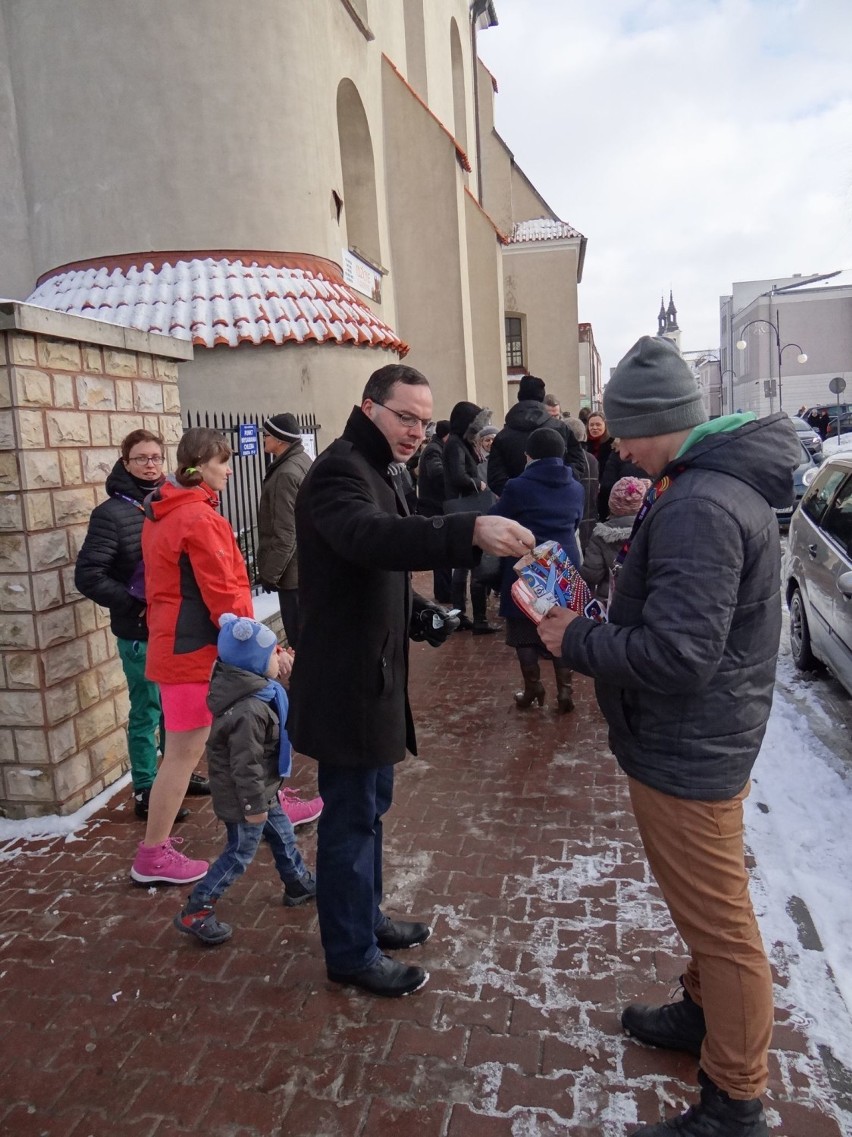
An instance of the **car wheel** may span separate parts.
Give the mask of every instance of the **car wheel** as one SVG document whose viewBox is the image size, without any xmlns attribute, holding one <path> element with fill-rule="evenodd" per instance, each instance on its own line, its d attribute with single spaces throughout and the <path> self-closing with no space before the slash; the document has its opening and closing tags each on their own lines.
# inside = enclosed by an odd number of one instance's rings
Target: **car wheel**
<svg viewBox="0 0 852 1137">
<path fill-rule="evenodd" d="M 792 658 L 797 668 L 804 671 L 812 671 L 817 669 L 820 665 L 811 649 L 810 635 L 802 596 L 800 591 L 797 587 L 793 592 L 789 602 L 790 628 L 789 636 Z"/>
</svg>

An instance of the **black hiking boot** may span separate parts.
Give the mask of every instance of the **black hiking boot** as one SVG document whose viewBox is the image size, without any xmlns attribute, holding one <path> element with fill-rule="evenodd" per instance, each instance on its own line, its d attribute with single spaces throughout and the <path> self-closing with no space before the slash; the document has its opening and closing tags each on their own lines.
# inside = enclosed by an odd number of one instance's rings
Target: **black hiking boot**
<svg viewBox="0 0 852 1137">
<path fill-rule="evenodd" d="M 135 791 L 133 795 L 135 816 L 142 820 L 146 820 L 148 816 L 150 791 L 150 787 L 141 790 Z M 184 820 L 190 816 L 190 810 L 184 807 L 180 807 L 175 817 L 175 821 L 179 822 Z"/>
<path fill-rule="evenodd" d="M 692 1106 L 683 1114 L 660 1123 L 633 1131 L 630 1137 L 669 1137 L 673 1132 L 683 1137 L 770 1137 L 762 1104 L 760 1099 L 741 1100 L 733 1099 L 725 1092 L 721 1090 L 699 1069 L 698 1074 L 701 1091 L 700 1102 Z"/>
<path fill-rule="evenodd" d="M 647 1044 L 668 1049 L 685 1051 L 699 1057 L 706 1032 L 706 1027 L 703 1009 L 693 1001 L 681 983 L 684 999 L 658 1007 L 644 1004 L 631 1004 L 624 1009 L 621 1018 L 623 1028 L 630 1035 Z"/>
</svg>

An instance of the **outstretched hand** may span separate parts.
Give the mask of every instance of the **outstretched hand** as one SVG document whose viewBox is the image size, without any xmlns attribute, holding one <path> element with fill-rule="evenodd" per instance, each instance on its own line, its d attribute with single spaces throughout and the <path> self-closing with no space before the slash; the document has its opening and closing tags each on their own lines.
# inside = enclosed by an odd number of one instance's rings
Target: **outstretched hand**
<svg viewBox="0 0 852 1137">
<path fill-rule="evenodd" d="M 535 547 L 535 538 L 531 531 L 513 520 L 499 516 L 483 515 L 476 518 L 473 535 L 473 544 L 494 556 L 519 558 Z"/>
</svg>

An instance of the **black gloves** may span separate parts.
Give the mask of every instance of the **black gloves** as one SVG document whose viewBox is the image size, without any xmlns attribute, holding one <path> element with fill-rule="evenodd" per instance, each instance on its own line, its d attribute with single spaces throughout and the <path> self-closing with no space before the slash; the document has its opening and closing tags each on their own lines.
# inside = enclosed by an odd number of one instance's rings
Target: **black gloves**
<svg viewBox="0 0 852 1137">
<path fill-rule="evenodd" d="M 424 601 L 418 606 L 415 600 L 415 607 L 412 613 L 409 631 L 410 638 L 417 642 L 424 641 L 434 647 L 440 646 L 452 632 L 458 628 L 460 622 L 455 610 L 451 612 L 432 602 Z"/>
</svg>

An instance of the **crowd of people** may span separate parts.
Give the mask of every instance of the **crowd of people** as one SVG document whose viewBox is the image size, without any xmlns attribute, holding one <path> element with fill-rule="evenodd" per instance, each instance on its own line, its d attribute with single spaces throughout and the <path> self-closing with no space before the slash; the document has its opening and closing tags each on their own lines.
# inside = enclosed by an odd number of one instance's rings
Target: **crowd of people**
<svg viewBox="0 0 852 1137">
<path fill-rule="evenodd" d="M 440 645 L 454 630 L 489 636 L 488 597 L 495 591 L 524 684 L 514 699 L 520 712 L 545 705 L 541 662 L 553 663 L 557 714 L 573 712 L 572 671 L 592 676 L 614 754 L 626 775 L 645 853 L 689 953 L 681 998 L 660 1008 L 634 1003 L 623 1012 L 624 1029 L 642 1041 L 699 1055 L 700 1101 L 678 1119 L 638 1129 L 634 1137 L 662 1137 L 674 1128 L 688 1137 L 765 1137 L 763 1106 L 772 1011 L 771 976 L 749 896 L 741 808 L 768 715 L 780 632 L 779 547 L 774 510 L 790 503 L 799 442 L 786 415 L 733 414 L 709 423 L 691 371 L 670 341 L 644 336 L 618 364 L 604 392 L 604 408 L 570 417 L 536 376 L 524 376 L 502 427 L 488 409 L 463 400 L 436 422 L 428 379 L 401 363 L 374 371 L 339 437 L 312 464 L 303 453 L 294 416 L 279 414 L 264 422 L 265 449 L 271 458 L 260 505 L 260 584 L 278 593 L 289 648 L 253 618 L 252 590 L 233 533 L 215 506 L 230 473 L 228 442 L 215 431 L 195 427 L 180 438 L 176 471 L 163 477 L 163 439 L 141 430 L 126 438 L 76 566 L 79 591 L 108 606 L 130 692 L 129 749 L 135 804 L 147 827 L 130 872 L 136 882 L 195 885 L 174 926 L 209 946 L 226 942 L 233 930 L 216 916 L 215 903 L 250 864 L 262 838 L 270 844 L 287 906 L 315 900 L 328 980 L 389 998 L 410 994 L 428 982 L 428 972 L 391 954 L 426 942 L 432 927 L 409 914 L 393 917 L 383 910 L 382 822 L 392 803 L 395 767 L 418 748 L 407 688 L 409 639 Z M 558 542 L 607 611 L 608 620 L 591 619 L 556 605 L 536 627 L 513 603 L 513 564 L 547 539 Z M 187 857 L 170 834 L 205 748 L 212 806 L 225 827 L 225 847 L 213 865 Z M 294 752 L 317 762 L 319 792 L 316 878 L 299 854 L 281 780 L 290 774 Z M 413 593 L 411 573 L 432 571 L 433 598 Z"/>
</svg>

